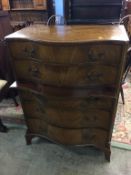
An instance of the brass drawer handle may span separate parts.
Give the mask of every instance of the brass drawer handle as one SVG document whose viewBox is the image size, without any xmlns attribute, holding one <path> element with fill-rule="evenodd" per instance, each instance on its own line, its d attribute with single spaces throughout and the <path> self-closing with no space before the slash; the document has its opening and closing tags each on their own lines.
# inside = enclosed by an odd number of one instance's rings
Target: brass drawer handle
<svg viewBox="0 0 131 175">
<path fill-rule="evenodd" d="M 30 57 L 33 58 L 34 58 L 36 54 L 36 50 L 33 48 L 30 53 Z"/>
<path fill-rule="evenodd" d="M 25 48 L 22 50 L 22 54 L 23 52 L 25 56 L 28 56 L 29 54 L 28 50 L 29 49 Z"/>
<path fill-rule="evenodd" d="M 97 121 L 98 119 L 99 118 L 95 115 L 93 116 L 86 117 L 88 116 L 86 116 L 84 117 L 86 121 L 90 122 L 94 122 L 93 123 Z"/>
<path fill-rule="evenodd" d="M 92 116 L 91 120 L 95 122 L 99 119 L 98 118 L 95 114 L 94 116 Z"/>
<path fill-rule="evenodd" d="M 95 139 L 96 138 L 96 134 L 93 134 L 89 136 L 89 140 L 91 141 Z"/>
<path fill-rule="evenodd" d="M 34 68 L 30 71 L 32 71 L 32 73 L 38 73 L 39 72 L 38 68 Z"/>
<path fill-rule="evenodd" d="M 25 48 L 22 50 L 22 54 L 23 52 L 25 56 L 29 57 L 34 58 L 36 54 L 36 50 L 34 48 L 30 50 L 31 49 Z"/>
<path fill-rule="evenodd" d="M 101 77 L 102 79 L 103 74 L 101 73 L 97 74 L 93 73 L 91 73 L 87 75 L 87 79 L 91 81 L 100 81 Z"/>
<path fill-rule="evenodd" d="M 84 135 L 83 135 L 85 139 L 91 141 L 95 139 L 96 138 L 96 134 L 95 133 L 85 132 L 84 131 Z"/>
<path fill-rule="evenodd" d="M 41 107 L 37 107 L 36 109 L 36 113 L 37 112 L 45 114 L 45 112 L 44 108 L 40 106 Z"/>
<path fill-rule="evenodd" d="M 39 69 L 36 67 L 29 67 L 28 71 L 34 76 L 38 76 L 40 73 Z"/>
<path fill-rule="evenodd" d="M 86 99 L 80 104 L 81 108 L 82 106 L 85 107 L 88 105 L 92 104 L 97 103 L 100 101 L 100 98 L 96 97 L 90 97 Z"/>
<path fill-rule="evenodd" d="M 104 54 L 105 53 L 100 53 L 96 55 L 92 52 L 94 51 L 90 51 L 88 54 L 88 59 L 92 62 L 100 61 L 105 57 Z"/>
</svg>

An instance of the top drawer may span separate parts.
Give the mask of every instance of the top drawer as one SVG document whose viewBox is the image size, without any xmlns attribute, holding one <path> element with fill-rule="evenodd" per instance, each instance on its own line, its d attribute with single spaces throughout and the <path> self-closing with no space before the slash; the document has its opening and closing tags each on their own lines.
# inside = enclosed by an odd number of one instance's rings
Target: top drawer
<svg viewBox="0 0 131 175">
<path fill-rule="evenodd" d="M 26 59 L 24 58 L 30 59 L 34 59 L 45 62 L 46 63 L 59 64 L 77 64 L 89 62 L 90 63 L 97 63 L 111 65 L 117 65 L 119 64 L 121 60 L 122 46 L 117 44 L 107 44 L 101 43 L 98 44 L 94 43 L 80 44 L 66 45 L 42 44 L 34 42 L 26 41 L 12 41 L 9 46 L 13 59 Z"/>
</svg>

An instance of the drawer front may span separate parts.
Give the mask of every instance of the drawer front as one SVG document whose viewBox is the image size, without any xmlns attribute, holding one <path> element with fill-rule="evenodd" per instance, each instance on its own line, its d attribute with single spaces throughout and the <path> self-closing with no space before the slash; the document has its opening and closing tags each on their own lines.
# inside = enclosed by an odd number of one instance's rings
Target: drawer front
<svg viewBox="0 0 131 175">
<path fill-rule="evenodd" d="M 72 110 L 60 110 L 62 109 L 57 110 L 48 108 L 44 110 L 46 111 L 46 113 L 45 118 L 46 116 L 46 121 L 48 121 L 48 123 L 59 127 L 70 128 L 88 128 L 86 127 L 95 128 L 100 128 L 108 130 L 109 128 L 110 119 L 111 117 L 109 112 L 100 110 L 96 110 L 84 109 L 84 111 L 76 110 L 78 109 Z"/>
<path fill-rule="evenodd" d="M 69 128 L 84 128 L 88 127 L 92 128 L 96 127 L 97 128 L 102 128 L 108 130 L 109 128 L 109 126 L 111 115 L 109 112 L 102 110 L 96 110 L 84 109 L 84 111 L 81 111 L 76 109 L 72 110 L 56 109 L 57 110 L 47 107 L 47 108 L 39 105 L 34 102 L 29 103 L 25 102 L 21 105 L 23 106 L 24 112 L 26 119 L 33 118 L 37 119 L 39 118 L 49 123 L 50 124 L 60 127 Z"/>
<path fill-rule="evenodd" d="M 39 97 L 39 101 L 41 104 L 41 105 L 45 104 L 45 107 L 49 107 L 53 109 L 66 109 L 64 110 L 73 109 L 71 110 L 77 109 L 82 111 L 87 108 L 90 109 L 94 109 L 94 108 L 96 109 L 111 110 L 114 103 L 114 100 L 110 98 L 104 97 L 95 97 L 95 96 L 80 98 L 65 98 L 67 97 L 63 98 L 62 97 L 58 98 L 47 98 L 40 96 Z"/>
<path fill-rule="evenodd" d="M 80 101 L 76 99 L 75 101 L 75 105 L 69 106 L 68 101 L 70 100 L 62 100 L 56 99 L 50 98 L 52 99 L 46 99 L 41 97 L 37 95 L 31 94 L 27 92 L 27 93 L 22 96 L 22 92 L 20 94 L 22 97 L 22 104 L 24 112 L 25 115 L 27 119 L 29 118 L 33 118 L 37 119 L 39 118 L 44 120 L 53 125 L 61 127 L 70 128 L 78 128 L 93 127 L 97 127 L 107 129 L 109 128 L 109 122 L 111 117 L 111 113 L 108 111 L 112 111 L 111 106 L 106 106 L 107 110 L 101 109 L 99 109 L 100 106 L 99 103 L 94 103 L 94 107 L 92 104 L 92 109 L 90 105 L 86 104 L 86 106 L 81 106 L 81 103 L 79 106 Z M 61 105 L 59 107 L 58 105 L 61 101 Z M 101 107 L 104 108 L 104 104 L 103 107 L 101 102 Z M 88 99 L 83 99 L 84 102 Z M 68 105 L 65 104 L 66 101 Z M 81 98 L 81 102 L 82 104 L 82 100 Z M 63 106 L 62 104 L 63 101 Z"/>
<path fill-rule="evenodd" d="M 90 128 L 84 129 L 66 129 L 53 126 L 48 124 L 42 120 L 32 119 L 28 119 L 27 122 L 28 128 L 30 133 L 35 134 L 42 135 L 49 138 L 51 140 L 62 144 L 69 145 L 81 145 L 90 144 L 95 145 L 99 147 L 105 147 L 105 145 L 107 138 L 107 132 L 103 130 Z"/>
<path fill-rule="evenodd" d="M 44 83 L 51 85 L 55 85 L 60 86 L 60 85 L 67 86 L 78 86 L 91 85 L 89 86 L 96 85 L 117 85 L 118 81 L 118 77 L 116 68 L 111 66 L 103 66 L 95 64 L 95 65 L 89 64 L 82 66 L 58 66 L 44 65 L 44 64 L 28 60 L 19 60 L 15 61 L 15 68 L 18 81 L 19 80 L 36 80 L 36 79 L 41 81 Z"/>
<path fill-rule="evenodd" d="M 37 59 L 35 60 L 46 62 L 44 63 L 70 64 L 87 63 L 85 62 L 91 63 L 95 63 L 111 65 L 119 65 L 120 62 L 122 46 L 117 44 L 107 43 L 109 44 L 95 44 L 95 43 L 75 45 L 54 45 L 49 44 L 47 45 L 33 42 L 25 41 L 20 42 L 14 41 L 9 45 L 12 57 L 15 59 Z"/>
<path fill-rule="evenodd" d="M 34 47 L 34 46 L 33 42 L 27 42 L 23 41 L 19 42 L 16 41 L 12 42 L 9 44 L 9 48 L 11 53 L 11 55 L 14 59 L 27 58 L 32 58 L 35 56 L 33 56 L 35 52 Z"/>
<path fill-rule="evenodd" d="M 53 97 L 43 96 L 31 91 L 32 90 L 26 89 L 28 90 L 22 89 L 18 91 L 19 92 L 22 98 L 23 102 L 25 102 L 30 103 L 35 102 L 40 105 L 45 107 L 49 107 L 55 109 L 73 109 L 84 110 L 85 108 L 96 109 L 109 110 L 109 111 L 111 110 L 113 105 L 114 105 L 115 100 L 114 100 L 111 98 L 99 96 L 91 96 L 82 98 L 78 98 L 62 97 Z"/>
</svg>

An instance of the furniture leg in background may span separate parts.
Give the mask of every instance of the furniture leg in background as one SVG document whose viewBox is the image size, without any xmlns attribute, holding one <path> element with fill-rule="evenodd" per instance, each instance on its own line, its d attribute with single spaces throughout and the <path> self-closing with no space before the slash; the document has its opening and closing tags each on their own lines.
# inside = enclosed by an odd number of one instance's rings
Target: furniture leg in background
<svg viewBox="0 0 131 175">
<path fill-rule="evenodd" d="M 0 101 L 2 101 L 6 94 L 8 90 L 8 82 L 5 80 L 1 80 L 0 78 Z M 7 130 L 6 126 L 3 125 L 1 118 L 0 119 L 0 132 L 7 132 Z"/>
</svg>

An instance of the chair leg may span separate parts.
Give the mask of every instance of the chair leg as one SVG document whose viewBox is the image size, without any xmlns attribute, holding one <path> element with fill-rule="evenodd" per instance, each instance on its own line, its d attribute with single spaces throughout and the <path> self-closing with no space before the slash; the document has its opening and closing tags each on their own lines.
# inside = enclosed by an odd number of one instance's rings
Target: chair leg
<svg viewBox="0 0 131 175">
<path fill-rule="evenodd" d="M 11 88 L 10 89 L 10 96 L 14 102 L 14 103 L 16 107 L 19 106 L 18 102 L 17 101 L 15 95 L 16 97 L 16 93 L 15 89 Z"/>
<path fill-rule="evenodd" d="M 124 74 L 123 78 L 123 82 L 125 82 L 125 78 L 126 80 L 127 75 L 130 70 L 131 65 L 130 64 L 127 68 L 126 72 Z"/>
<path fill-rule="evenodd" d="M 123 104 L 125 104 L 124 95 L 123 89 L 121 85 L 120 91 Z"/>
<path fill-rule="evenodd" d="M 10 95 L 14 102 L 16 107 L 20 105 L 18 103 L 16 99 L 17 98 L 15 98 L 18 93 L 17 90 L 17 85 L 16 81 L 12 83 L 9 89 L 10 89 Z"/>
<path fill-rule="evenodd" d="M 12 97 L 12 98 L 14 102 L 16 107 L 19 106 L 19 105 L 15 97 Z"/>
<path fill-rule="evenodd" d="M 7 132 L 7 127 L 3 125 L 3 124 L 0 118 L 0 132 Z"/>
</svg>

